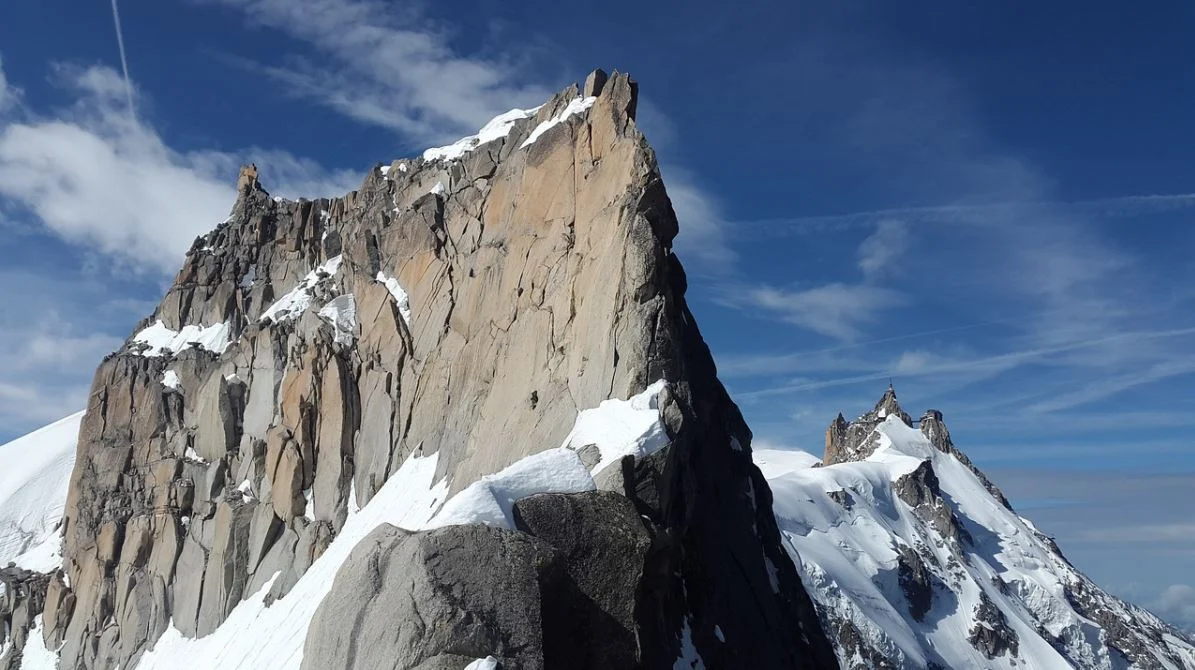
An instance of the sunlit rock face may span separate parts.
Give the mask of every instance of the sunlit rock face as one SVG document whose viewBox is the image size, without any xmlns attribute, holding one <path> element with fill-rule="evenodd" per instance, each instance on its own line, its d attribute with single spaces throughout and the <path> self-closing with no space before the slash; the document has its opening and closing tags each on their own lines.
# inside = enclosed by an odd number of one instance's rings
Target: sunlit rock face
<svg viewBox="0 0 1195 670">
<path fill-rule="evenodd" d="M 40 634 L 65 667 L 262 667 L 367 667 L 372 658 L 404 659 L 394 667 L 462 667 L 491 657 L 503 667 L 602 667 L 596 661 L 651 667 L 834 667 L 837 663 L 776 526 L 767 484 L 751 461 L 751 433 L 725 391 L 685 300 L 686 276 L 670 248 L 679 226 L 650 147 L 635 123 L 637 86 L 626 74 L 593 73 L 582 87 L 568 87 L 538 108 L 504 113 L 471 138 L 370 170 L 359 189 L 337 199 L 288 201 L 268 196 L 254 167 L 243 169 L 229 220 L 196 241 L 160 305 L 98 369 L 82 426 L 64 521 L 63 569 L 50 584 Z M 371 637 L 368 655 L 338 635 L 374 635 L 381 625 L 362 610 L 356 623 L 335 615 L 368 602 L 367 583 L 401 610 L 477 618 L 488 633 L 414 625 L 397 637 Z M 362 570 L 420 584 L 411 593 L 369 580 Z M 595 537 L 627 550 L 587 564 Z M 574 650 L 564 643 L 582 632 L 598 636 Z M 481 615 L 498 593 L 509 611 Z M 471 598 L 443 601 L 441 588 L 457 588 Z M 519 618 L 529 607 L 561 616 Z M 402 557 L 379 574 L 378 557 Z M 494 548 L 478 571 L 478 546 Z M 533 504 L 537 492 L 569 495 Z"/>
</svg>

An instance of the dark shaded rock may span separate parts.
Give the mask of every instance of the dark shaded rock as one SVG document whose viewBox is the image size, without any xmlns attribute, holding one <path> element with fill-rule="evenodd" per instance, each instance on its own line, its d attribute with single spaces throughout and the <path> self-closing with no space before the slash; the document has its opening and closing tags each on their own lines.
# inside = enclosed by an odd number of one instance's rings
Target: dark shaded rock
<svg viewBox="0 0 1195 670">
<path fill-rule="evenodd" d="M 909 607 L 910 613 L 917 621 L 923 621 L 933 604 L 933 585 L 931 579 L 931 574 L 918 554 L 910 547 L 903 545 L 899 549 L 898 568 L 898 580 Z"/>
<path fill-rule="evenodd" d="M 1010 627 L 1004 614 L 985 594 L 981 592 L 981 602 L 974 614 L 974 623 L 968 634 L 968 642 L 990 659 L 1007 654 L 1016 657 L 1018 653 L 1019 642 L 1015 632 Z"/>
<path fill-rule="evenodd" d="M 597 491 L 591 493 L 538 495 L 518 501 L 513 509 L 517 528 L 547 542 L 559 552 L 566 572 L 545 596 L 544 641 L 546 658 L 550 667 L 586 669 L 635 667 L 641 659 L 636 632 L 635 609 L 639 600 L 646 560 L 652 544 L 651 537 L 631 502 L 624 496 L 613 492 Z"/>
<path fill-rule="evenodd" d="M 7 567 L 0 568 L 0 581 L 4 588 L 3 596 L 0 596 L 0 648 L 7 646 L 8 650 L 0 659 L 0 668 L 6 670 L 20 667 L 21 653 L 31 633 L 35 617 L 43 612 L 49 580 L 47 575 L 26 570 L 11 564 Z"/>
<path fill-rule="evenodd" d="M 914 471 L 899 478 L 893 485 L 893 490 L 899 498 L 911 507 L 916 515 L 943 536 L 952 539 L 956 544 L 961 541 L 971 542 L 970 536 L 954 514 L 949 504 L 943 499 L 938 479 L 930 461 L 923 461 Z"/>
<path fill-rule="evenodd" d="M 830 491 L 827 495 L 845 509 L 848 510 L 852 508 L 854 504 L 854 500 L 850 493 L 845 490 L 841 490 Z"/>
<path fill-rule="evenodd" d="M 867 642 L 855 624 L 848 619 L 836 619 L 827 626 L 829 634 L 835 639 L 843 657 L 849 659 L 843 670 L 900 670 L 901 666 L 880 652 Z"/>
</svg>

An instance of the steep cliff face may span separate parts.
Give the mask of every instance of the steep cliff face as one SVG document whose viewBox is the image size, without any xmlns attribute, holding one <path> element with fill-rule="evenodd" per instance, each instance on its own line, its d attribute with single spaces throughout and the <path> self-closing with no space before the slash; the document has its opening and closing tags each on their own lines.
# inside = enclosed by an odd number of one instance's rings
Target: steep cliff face
<svg viewBox="0 0 1195 670">
<path fill-rule="evenodd" d="M 1014 668 L 1108 670 L 1128 668 L 1184 670 L 1195 667 L 1195 646 L 1184 635 L 1148 612 L 1105 593 L 1067 561 L 1052 539 L 1014 511 L 1001 492 L 954 444 L 940 412 L 929 409 L 915 428 L 890 387 L 876 407 L 849 424 L 839 416 L 829 427 L 824 462 L 815 467 L 796 461 L 792 453 L 760 451 L 754 455 L 773 487 L 777 519 L 798 560 L 843 667 L 858 669 Z"/>
<path fill-rule="evenodd" d="M 162 303 L 98 369 L 82 427 L 64 523 L 64 569 L 48 579 L 42 635 L 65 668 L 133 667 L 164 633 L 183 639 L 212 635 L 241 604 L 287 609 L 287 596 L 329 548 L 363 528 L 371 502 L 400 470 L 433 465 L 438 494 L 419 499 L 432 515 L 499 526 L 483 537 L 470 530 L 379 529 L 348 556 L 305 644 L 309 664 L 369 667 L 357 648 L 331 638 L 369 634 L 369 611 L 354 611 L 359 627 L 341 631 L 338 612 L 362 605 L 350 590 L 374 583 L 382 557 L 400 577 L 418 574 L 428 598 L 394 606 L 487 622 L 486 634 L 424 626 L 372 640 L 370 649 L 402 667 L 460 667 L 487 654 L 512 667 L 564 667 L 575 660 L 564 641 L 580 634 L 556 619 L 570 616 L 603 641 L 581 657 L 613 659 L 611 667 L 739 667 L 833 667 L 835 660 L 775 523 L 768 486 L 751 461 L 751 433 L 723 388 L 685 300 L 685 275 L 670 247 L 679 227 L 650 148 L 634 122 L 637 88 L 629 77 L 598 72 L 533 110 L 512 110 L 471 138 L 372 170 L 358 190 L 336 200 L 288 201 L 269 197 L 251 167 L 243 172 L 230 219 L 196 242 Z M 583 440 L 579 412 L 634 395 L 660 428 L 616 446 Z M 524 477 L 534 463 L 560 460 L 579 473 L 569 486 L 514 487 L 519 496 L 481 482 L 496 514 L 461 513 L 445 495 L 472 500 L 479 480 L 515 467 Z M 494 587 L 460 566 L 476 560 L 477 546 L 493 547 L 491 570 L 510 577 L 510 608 L 539 607 L 546 619 L 516 620 L 486 610 Z M 626 547 L 617 564 L 587 565 L 592 536 Z M 614 502 L 597 492 L 515 501 L 529 493 L 596 489 L 618 493 Z M 295 668 L 304 656 L 301 638 L 293 654 L 269 662 Z M 453 588 L 476 599 L 435 600 Z"/>
</svg>

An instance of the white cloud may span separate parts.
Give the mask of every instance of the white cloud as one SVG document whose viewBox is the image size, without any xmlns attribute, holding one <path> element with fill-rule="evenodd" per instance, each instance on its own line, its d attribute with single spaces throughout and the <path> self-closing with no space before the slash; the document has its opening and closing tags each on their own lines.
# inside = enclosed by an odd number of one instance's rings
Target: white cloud
<svg viewBox="0 0 1195 670">
<path fill-rule="evenodd" d="M 315 163 L 280 151 L 249 149 L 239 152 L 182 152 L 172 149 L 154 129 L 131 118 L 126 109 L 124 80 L 116 71 L 102 67 L 83 69 L 61 68 L 59 80 L 75 98 L 73 106 L 50 115 L 5 118 L 0 129 L 0 198 L 32 215 L 56 235 L 134 266 L 167 273 L 175 272 L 193 239 L 225 219 L 235 198 L 234 185 L 237 165 L 255 159 L 262 169 L 267 186 L 274 177 L 284 193 L 292 184 L 310 196 L 332 188 L 341 193 L 360 180 L 341 172 L 328 172 Z"/>
<path fill-rule="evenodd" d="M 123 293 L 146 287 L 144 283 L 115 280 L 103 281 L 82 271 L 68 258 L 61 258 L 61 266 L 32 269 L 13 269 L 13 265 L 24 265 L 21 259 L 13 259 L 0 270 L 0 286 L 9 287 L 0 316 L 0 442 L 76 411 L 85 405 L 92 373 L 102 357 L 119 347 L 127 330 L 144 314 L 145 305 L 130 300 Z M 18 238 L 0 243 L 0 251 L 6 256 L 23 252 L 21 243 L 29 240 Z M 52 264 L 60 249 L 46 255 Z"/>
<path fill-rule="evenodd" d="M 908 246 L 909 238 L 907 225 L 902 221 L 894 219 L 885 219 L 878 222 L 874 233 L 862 242 L 858 250 L 858 267 L 868 281 L 874 281 L 896 270 L 895 263 L 905 252 Z"/>
<path fill-rule="evenodd" d="M 199 0 L 241 11 L 254 24 L 281 31 L 321 52 L 319 62 L 294 55 L 286 65 L 264 64 L 258 69 L 285 84 L 289 91 L 312 99 L 360 122 L 380 126 L 418 140 L 437 140 L 476 129 L 500 112 L 543 102 L 553 92 L 539 86 L 520 83 L 516 77 L 527 68 L 516 54 L 460 55 L 452 46 L 449 34 L 410 8 L 369 0 L 311 0 L 299 3 L 288 0 Z"/>
<path fill-rule="evenodd" d="M 679 222 L 679 233 L 675 241 L 675 250 L 680 259 L 701 269 L 716 274 L 728 272 L 737 260 L 737 255 L 730 247 L 726 238 L 726 223 L 717 200 L 707 191 L 701 188 L 686 170 L 668 166 L 664 175 L 666 188 Z"/>
<path fill-rule="evenodd" d="M 768 314 L 816 333 L 841 340 L 855 340 L 861 333 L 861 327 L 876 320 L 880 312 L 902 305 L 905 300 L 900 293 L 880 287 L 833 283 L 805 290 L 789 291 L 768 286 L 761 286 L 727 291 L 719 300 L 722 304 L 743 309 L 758 309 Z"/>
<path fill-rule="evenodd" d="M 932 364 L 936 357 L 930 352 L 921 350 L 903 352 L 898 359 L 894 366 L 894 372 L 902 374 L 915 373 L 924 370 Z"/>
<path fill-rule="evenodd" d="M 21 90 L 10 85 L 4 72 L 3 65 L 3 59 L 0 57 L 0 114 L 4 113 L 16 106 L 21 100 L 23 94 Z"/>
<path fill-rule="evenodd" d="M 1149 604 L 1150 609 L 1160 616 L 1189 630 L 1195 630 L 1195 587 L 1185 584 L 1174 584 L 1163 590 L 1156 600 Z"/>
</svg>

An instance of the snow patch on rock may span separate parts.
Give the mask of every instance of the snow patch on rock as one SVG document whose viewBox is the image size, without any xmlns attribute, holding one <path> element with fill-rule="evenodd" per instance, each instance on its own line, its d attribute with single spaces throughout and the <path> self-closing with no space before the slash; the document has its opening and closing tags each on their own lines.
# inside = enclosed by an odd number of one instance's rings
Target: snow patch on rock
<svg viewBox="0 0 1195 670">
<path fill-rule="evenodd" d="M 682 626 L 680 643 L 681 645 L 680 654 L 673 666 L 673 670 L 704 670 L 705 664 L 692 639 L 692 632 L 689 617 L 686 617 Z"/>
<path fill-rule="evenodd" d="M 168 388 L 178 390 L 181 388 L 181 381 L 176 371 L 172 370 L 166 370 L 163 374 L 161 381 L 162 386 Z"/>
<path fill-rule="evenodd" d="M 538 111 L 539 107 L 529 109 L 513 109 L 492 119 L 475 135 L 465 137 L 450 145 L 428 149 L 423 152 L 423 159 L 427 161 L 447 161 L 459 159 L 469 152 L 483 145 L 506 137 L 517 122 L 532 116 Z"/>
<path fill-rule="evenodd" d="M 319 310 L 318 315 L 327 321 L 333 326 L 335 343 L 348 346 L 355 340 L 358 322 L 355 298 L 352 294 L 347 294 L 336 297 Z"/>
<path fill-rule="evenodd" d="M 520 149 L 526 148 L 535 142 L 541 136 L 553 127 L 563 122 L 572 116 L 584 113 L 593 106 L 598 98 L 591 96 L 589 97 L 578 97 L 569 102 L 567 106 L 553 118 L 538 125 L 521 145 Z"/>
<path fill-rule="evenodd" d="M 411 323 L 411 311 L 408 294 L 401 286 L 396 278 L 392 277 L 388 277 L 382 272 L 378 272 L 376 280 L 384 285 L 394 299 L 401 315 L 408 328 Z"/>
<path fill-rule="evenodd" d="M 223 353 L 230 343 L 230 325 L 226 322 L 207 326 L 185 325 L 180 332 L 168 328 L 160 318 L 154 324 L 143 329 L 132 337 L 133 344 L 143 344 L 147 347 L 133 353 L 151 357 L 177 353 L 193 345 L 217 354 Z"/>
<path fill-rule="evenodd" d="M 342 261 L 342 256 L 338 255 L 329 259 L 306 275 L 296 287 L 277 300 L 266 309 L 259 318 L 260 322 L 267 320 L 274 322 L 287 321 L 298 317 L 311 305 L 313 288 L 324 278 L 337 275 Z"/>
<path fill-rule="evenodd" d="M 572 493 L 594 490 L 595 486 L 591 475 L 575 452 L 565 448 L 547 450 L 524 458 L 499 472 L 485 477 L 467 487 L 448 501 L 427 527 L 432 528 L 461 524 L 476 523 L 514 529 L 513 506 L 518 499 L 541 493 Z"/>
<path fill-rule="evenodd" d="M 595 475 L 628 455 L 641 459 L 670 444 L 667 431 L 660 418 L 659 405 L 659 395 L 668 384 L 663 380 L 659 380 L 628 400 L 611 399 L 601 402 L 599 407 L 582 411 L 578 416 L 572 430 L 566 438 L 563 447 L 577 451 L 588 445 L 597 445 L 601 454 L 601 460 L 591 469 Z"/>
<path fill-rule="evenodd" d="M 22 651 L 20 670 L 58 670 L 58 655 L 46 648 L 43 636 L 43 617 L 39 614 L 34 619 L 33 626 L 30 627 L 28 638 Z"/>
</svg>

